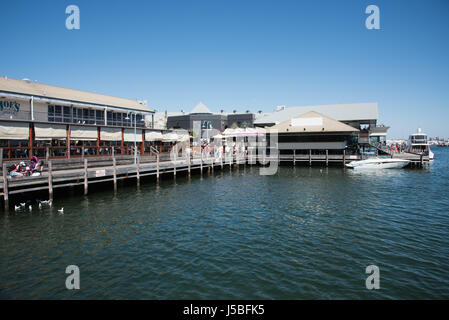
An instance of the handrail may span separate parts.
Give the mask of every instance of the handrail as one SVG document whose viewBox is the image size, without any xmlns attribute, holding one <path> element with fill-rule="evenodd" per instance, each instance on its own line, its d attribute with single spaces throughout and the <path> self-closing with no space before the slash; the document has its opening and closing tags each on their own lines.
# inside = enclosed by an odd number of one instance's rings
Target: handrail
<svg viewBox="0 0 449 320">
<path fill-rule="evenodd" d="M 159 150 L 156 150 L 158 149 L 153 146 L 150 146 L 150 150 L 154 153 L 159 154 L 160 153 Z"/>
</svg>

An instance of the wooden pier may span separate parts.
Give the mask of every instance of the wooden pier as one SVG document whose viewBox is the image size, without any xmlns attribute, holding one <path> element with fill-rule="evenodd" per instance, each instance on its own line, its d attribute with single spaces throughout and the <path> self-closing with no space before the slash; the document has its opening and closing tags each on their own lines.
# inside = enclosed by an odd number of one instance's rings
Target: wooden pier
<svg viewBox="0 0 449 320">
<path fill-rule="evenodd" d="M 9 195 L 42 191 L 47 189 L 49 200 L 53 199 L 54 189 L 82 186 L 87 196 L 90 184 L 109 182 L 113 185 L 113 189 L 116 193 L 118 180 L 134 179 L 138 188 L 142 177 L 153 176 L 158 180 L 163 175 L 171 175 L 175 178 L 178 173 L 183 172 L 190 176 L 193 171 L 202 174 L 205 170 L 213 172 L 214 168 L 223 170 L 227 166 L 231 171 L 233 166 L 245 164 L 253 165 L 263 163 L 267 161 L 276 161 L 280 164 L 285 163 L 294 165 L 299 164 L 312 166 L 314 164 L 324 165 L 335 164 L 343 165 L 348 162 L 361 159 L 361 155 L 347 155 L 344 151 L 340 154 L 331 154 L 327 151 L 323 154 L 313 154 L 312 149 L 306 154 L 299 154 L 295 152 L 290 155 L 264 156 L 252 154 L 227 156 L 214 158 L 202 155 L 194 158 L 176 157 L 172 160 L 168 154 L 157 154 L 153 156 L 138 156 L 135 164 L 132 156 L 100 157 L 69 159 L 53 159 L 45 163 L 44 170 L 40 176 L 9 177 L 7 170 L 7 163 L 2 164 L 2 179 L 0 179 L 0 196 L 3 196 L 5 212 L 9 209 Z M 420 166 L 429 161 L 428 157 L 409 154 L 398 154 L 393 157 L 410 160 L 412 164 Z"/>
</svg>

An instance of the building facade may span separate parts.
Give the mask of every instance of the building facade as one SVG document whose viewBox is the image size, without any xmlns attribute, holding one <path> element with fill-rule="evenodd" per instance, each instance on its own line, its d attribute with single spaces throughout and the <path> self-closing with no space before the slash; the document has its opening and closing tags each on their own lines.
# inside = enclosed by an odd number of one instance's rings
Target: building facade
<svg viewBox="0 0 449 320">
<path fill-rule="evenodd" d="M 130 154 L 136 141 L 139 145 L 139 152 L 145 153 L 145 134 L 154 130 L 154 111 L 147 107 L 145 103 L 127 99 L 38 83 L 27 80 L 19 80 L 0 77 L 0 147 L 2 151 L 0 155 L 3 160 L 24 159 L 33 156 L 66 158 L 80 156 L 109 155 L 113 153 L 118 154 Z"/>
<path fill-rule="evenodd" d="M 185 113 L 183 112 L 170 115 L 167 116 L 166 127 L 168 129 L 177 129 L 194 130 L 194 122 L 199 122 L 201 129 L 214 129 L 220 131 L 232 126 L 244 128 L 249 127 L 254 127 L 255 114 L 249 112 L 245 113 L 235 113 L 229 114 L 222 112 L 218 113 L 214 113 L 210 110 L 201 102 L 189 113 Z"/>
</svg>

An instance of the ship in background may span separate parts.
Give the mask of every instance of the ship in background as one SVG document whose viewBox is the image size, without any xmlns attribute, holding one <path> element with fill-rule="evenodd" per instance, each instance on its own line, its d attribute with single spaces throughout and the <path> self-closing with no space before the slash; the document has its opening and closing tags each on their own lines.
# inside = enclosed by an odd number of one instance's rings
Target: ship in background
<svg viewBox="0 0 449 320">
<path fill-rule="evenodd" d="M 412 153 L 418 154 L 422 154 L 426 156 L 429 156 L 429 160 L 433 160 L 434 158 L 434 153 L 431 151 L 430 146 L 429 140 L 427 134 L 423 133 L 421 129 L 422 128 L 418 128 L 417 132 L 409 136 L 408 144 L 408 148 L 407 152 Z"/>
</svg>

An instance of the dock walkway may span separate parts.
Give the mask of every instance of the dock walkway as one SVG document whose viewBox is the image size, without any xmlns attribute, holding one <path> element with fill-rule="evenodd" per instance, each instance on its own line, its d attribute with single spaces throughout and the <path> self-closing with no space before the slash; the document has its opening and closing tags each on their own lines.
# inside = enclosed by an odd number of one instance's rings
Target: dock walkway
<svg viewBox="0 0 449 320">
<path fill-rule="evenodd" d="M 279 155 L 275 159 L 269 156 L 243 155 L 226 156 L 217 158 L 211 157 L 180 158 L 172 161 L 168 155 L 144 156 L 138 156 L 136 165 L 132 157 L 126 156 L 118 157 L 74 159 L 70 161 L 64 160 L 49 160 L 40 176 L 10 177 L 7 172 L 7 163 L 3 163 L 2 170 L 2 177 L 0 181 L 0 196 L 3 196 L 5 210 L 9 209 L 9 195 L 48 190 L 49 199 L 52 200 L 54 189 L 83 186 L 85 195 L 88 194 L 89 185 L 96 183 L 112 182 L 114 191 L 117 191 L 117 181 L 125 179 L 135 179 L 137 186 L 140 186 L 140 178 L 148 176 L 155 176 L 157 180 L 164 174 L 172 174 L 175 178 L 177 173 L 187 171 L 189 177 L 192 171 L 203 173 L 204 170 L 213 170 L 217 167 L 223 169 L 226 165 L 231 169 L 235 165 L 263 163 L 267 161 L 278 160 L 281 164 L 286 162 L 295 165 L 299 163 L 311 165 L 315 163 L 328 165 L 332 163 L 339 163 L 343 164 L 355 160 L 361 160 L 361 155 L 333 154 L 329 154 L 327 150 L 325 154 L 313 154 L 310 149 L 308 154 Z M 418 165 L 429 161 L 428 157 L 410 154 L 393 154 L 395 158 L 407 159 Z"/>
</svg>

